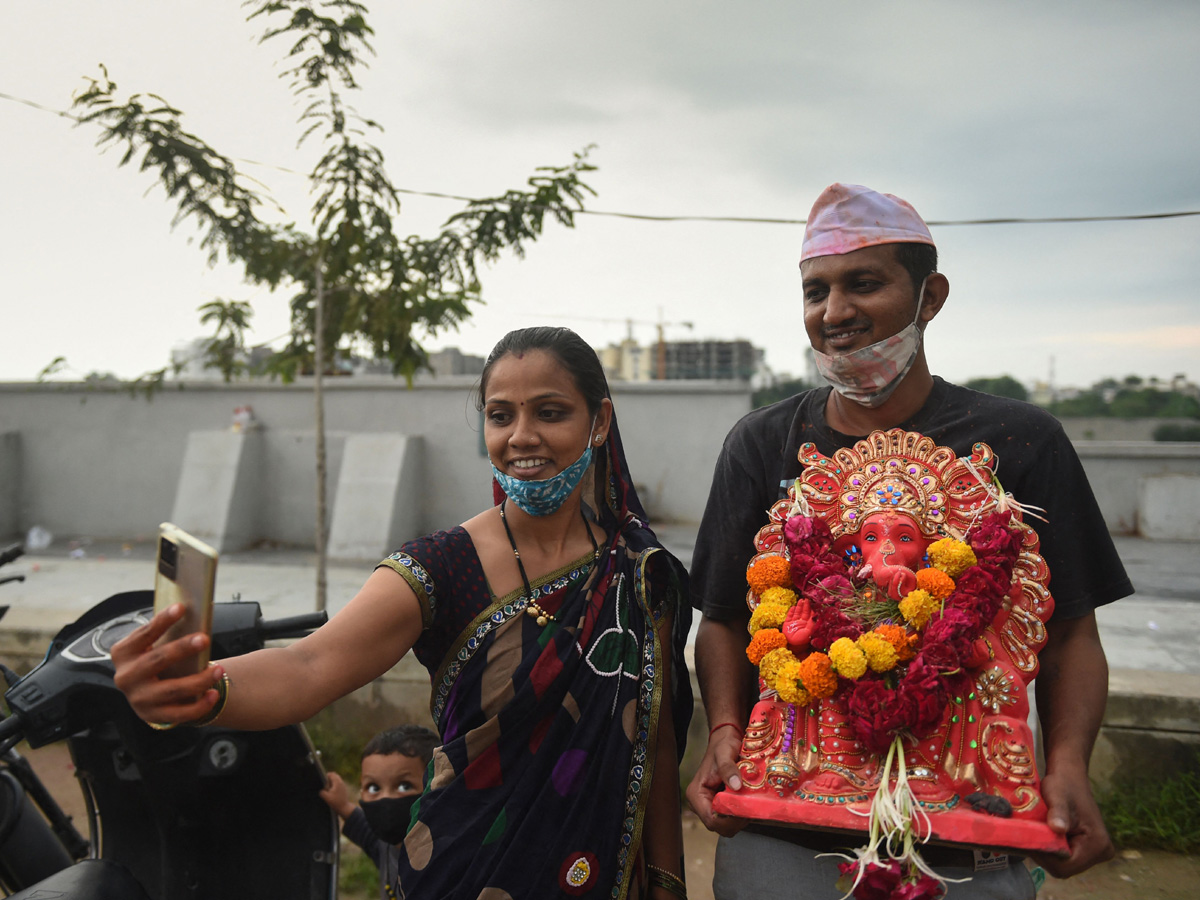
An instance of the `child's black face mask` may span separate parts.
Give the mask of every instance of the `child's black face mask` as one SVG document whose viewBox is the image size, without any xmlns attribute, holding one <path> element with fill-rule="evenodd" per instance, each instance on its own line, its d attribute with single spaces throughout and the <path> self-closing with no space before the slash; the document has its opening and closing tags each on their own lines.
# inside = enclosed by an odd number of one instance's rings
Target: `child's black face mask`
<svg viewBox="0 0 1200 900">
<path fill-rule="evenodd" d="M 403 841 L 409 827 L 412 806 L 421 794 L 414 793 L 407 796 L 396 798 L 386 798 L 360 803 L 360 807 L 372 829 L 381 840 L 391 844 L 398 844 Z"/>
</svg>

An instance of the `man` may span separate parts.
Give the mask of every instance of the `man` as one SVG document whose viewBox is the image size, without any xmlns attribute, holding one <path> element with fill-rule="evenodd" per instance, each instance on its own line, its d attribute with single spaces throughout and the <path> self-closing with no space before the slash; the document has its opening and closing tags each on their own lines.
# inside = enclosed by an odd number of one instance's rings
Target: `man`
<svg viewBox="0 0 1200 900">
<path fill-rule="evenodd" d="M 744 653 L 748 642 L 744 573 L 756 531 L 766 523 L 766 512 L 802 471 L 796 452 L 808 440 L 827 456 L 875 431 L 897 427 L 920 432 L 965 456 L 977 440 L 988 443 L 997 454 L 1001 483 L 1020 503 L 1044 508 L 1048 525 L 1031 518 L 1051 573 L 1051 590 L 1056 603 L 1036 685 L 1046 762 L 1042 786 L 1050 828 L 1068 837 L 1070 856 L 1036 859 L 1051 874 L 1064 878 L 1112 856 L 1113 849 L 1088 783 L 1087 765 L 1107 699 L 1107 668 L 1093 609 L 1133 593 L 1079 462 L 1058 421 L 1034 406 L 974 392 L 945 382 L 929 373 L 923 334 L 947 301 L 950 283 L 937 269 L 936 247 L 925 223 L 906 201 L 859 186 L 833 184 L 818 197 L 808 221 L 801 255 L 804 324 L 820 371 L 831 384 L 748 414 L 729 433 L 717 465 L 692 567 L 693 603 L 703 614 L 696 640 L 697 671 L 711 732 L 707 750 L 686 795 L 706 826 L 722 835 L 718 843 L 714 889 L 717 898 L 838 897 L 836 858 L 817 856 L 834 846 L 827 835 L 715 815 L 711 800 L 725 785 L 740 786 L 736 767 L 742 732 L 756 697 L 757 681 Z M 975 872 L 973 864 L 982 854 L 932 847 L 925 855 L 945 876 L 972 880 L 950 885 L 950 898 L 1034 897 L 1034 889 L 1024 864 Z M 1004 347 L 981 313 L 972 332 L 958 336 L 991 357 Z"/>
</svg>

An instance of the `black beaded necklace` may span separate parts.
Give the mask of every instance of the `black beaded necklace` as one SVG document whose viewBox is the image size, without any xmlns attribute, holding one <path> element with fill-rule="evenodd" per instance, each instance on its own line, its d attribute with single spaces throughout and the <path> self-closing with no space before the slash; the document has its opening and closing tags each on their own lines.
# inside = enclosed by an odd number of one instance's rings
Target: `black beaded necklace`
<svg viewBox="0 0 1200 900">
<path fill-rule="evenodd" d="M 550 622 L 556 621 L 555 616 L 547 612 L 534 601 L 532 590 L 517 547 L 505 514 L 507 496 L 500 504 L 499 513 L 506 534 L 516 560 L 527 600 L 526 614 L 535 618 L 538 625 L 544 627 Z M 585 515 L 581 503 L 580 510 L 581 518 L 593 547 L 593 559 L 597 560 L 600 555 L 600 550 Z"/>
</svg>

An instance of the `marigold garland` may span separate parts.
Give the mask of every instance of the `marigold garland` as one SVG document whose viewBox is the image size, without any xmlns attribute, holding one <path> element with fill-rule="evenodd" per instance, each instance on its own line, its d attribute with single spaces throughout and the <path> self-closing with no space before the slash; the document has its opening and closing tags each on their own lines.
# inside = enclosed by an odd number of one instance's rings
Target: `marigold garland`
<svg viewBox="0 0 1200 900">
<path fill-rule="evenodd" d="M 892 670 L 898 662 L 898 653 L 892 643 L 885 637 L 874 631 L 863 635 L 857 640 L 857 645 L 864 653 L 868 666 L 873 672 L 880 673 Z"/>
<path fill-rule="evenodd" d="M 927 551 L 931 566 L 945 572 L 950 578 L 956 578 L 969 568 L 977 563 L 976 555 L 970 546 L 963 542 L 949 538 L 944 538 L 930 545 Z"/>
<path fill-rule="evenodd" d="M 919 589 L 908 593 L 899 605 L 899 609 L 906 621 L 919 631 L 924 630 L 933 614 L 941 609 L 942 604 L 927 591 Z"/>
<path fill-rule="evenodd" d="M 782 604 L 773 602 L 763 602 L 755 609 L 751 616 L 748 628 L 752 635 L 762 628 L 779 629 L 785 620 L 789 609 Z"/>
<path fill-rule="evenodd" d="M 866 655 L 854 641 L 846 637 L 838 638 L 830 647 L 829 655 L 834 669 L 838 675 L 853 680 L 859 679 L 866 671 L 868 666 Z"/>
<path fill-rule="evenodd" d="M 916 579 L 918 588 L 927 592 L 938 601 L 944 601 L 955 590 L 955 582 L 948 574 L 937 568 L 931 567 L 917 570 Z"/>
<path fill-rule="evenodd" d="M 810 695 L 817 699 L 824 699 L 833 695 L 838 687 L 838 679 L 832 668 L 831 660 L 825 653 L 814 651 L 806 656 L 800 663 L 800 677 Z"/>
<path fill-rule="evenodd" d="M 772 651 L 787 647 L 787 641 L 782 632 L 776 629 L 762 629 L 754 634 L 747 649 L 747 655 L 753 665 L 759 665 L 765 655 Z"/>
<path fill-rule="evenodd" d="M 768 652 L 763 657 L 760 663 L 760 675 L 766 685 L 773 690 L 775 685 L 778 669 L 785 663 L 796 658 L 785 646 Z"/>
<path fill-rule="evenodd" d="M 763 557 L 753 562 L 750 566 L 747 573 L 747 582 L 755 595 L 761 597 L 764 592 L 773 587 L 791 588 L 791 573 L 790 562 L 782 556 L 773 555 Z"/>
<path fill-rule="evenodd" d="M 910 661 L 916 654 L 916 644 L 919 637 L 906 631 L 904 627 L 891 623 L 876 627 L 875 632 L 890 642 L 896 651 L 898 663 Z"/>
<path fill-rule="evenodd" d="M 759 598 L 762 603 L 775 603 L 783 606 L 789 609 L 796 604 L 798 597 L 794 590 L 784 587 L 771 587 L 762 592 Z"/>
<path fill-rule="evenodd" d="M 800 661 L 793 655 L 791 659 L 784 663 L 779 667 L 776 679 L 776 690 L 780 698 L 787 702 L 799 705 L 808 704 L 809 696 L 802 679 L 802 667 Z"/>
</svg>

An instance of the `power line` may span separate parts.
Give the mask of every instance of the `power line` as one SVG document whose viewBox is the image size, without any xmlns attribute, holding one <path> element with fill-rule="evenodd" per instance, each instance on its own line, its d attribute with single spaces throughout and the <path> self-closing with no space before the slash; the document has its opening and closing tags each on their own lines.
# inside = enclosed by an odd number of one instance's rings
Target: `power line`
<svg viewBox="0 0 1200 900">
<path fill-rule="evenodd" d="M 1200 216 L 1200 210 L 1090 216 L 1006 217 L 949 220 L 926 219 L 926 225 L 942 227 L 1024 224 L 1073 224 L 1103 222 L 1159 220 Z M 808 220 L 786 218 L 694 215 L 659 215 L 588 209 L 582 209 L 576 214 L 583 215 L 656 222 L 697 222 L 804 226 Z M 475 202 L 481 199 L 440 192 L 401 188 L 394 188 L 397 194 L 452 200 L 465 203 Z M 46 107 L 36 102 L 0 92 L 0 99 L 16 102 L 53 115 L 81 122 L 79 118 L 67 112 Z M 236 161 L 306 178 L 305 174 L 283 166 L 237 157 L 233 157 Z"/>
</svg>

